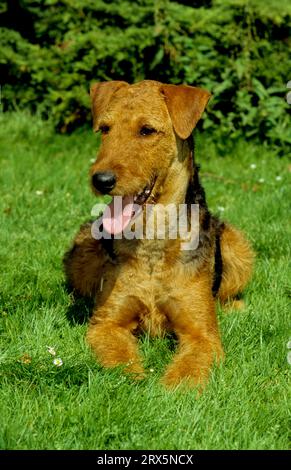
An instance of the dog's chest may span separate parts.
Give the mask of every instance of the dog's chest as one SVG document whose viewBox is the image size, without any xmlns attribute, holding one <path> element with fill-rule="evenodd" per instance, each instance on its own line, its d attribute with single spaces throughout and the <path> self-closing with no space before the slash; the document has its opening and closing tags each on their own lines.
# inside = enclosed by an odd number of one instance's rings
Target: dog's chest
<svg viewBox="0 0 291 470">
<path fill-rule="evenodd" d="M 172 285 L 175 280 L 176 276 L 182 276 L 183 268 L 182 258 L 178 244 L 174 241 L 169 247 L 163 240 L 154 240 L 153 243 L 142 244 L 138 247 L 135 246 L 131 253 L 120 252 L 120 259 L 117 268 L 117 274 L 115 284 L 112 292 L 112 296 L 121 295 L 124 299 L 127 295 L 130 298 L 134 297 L 139 299 L 144 307 L 137 312 L 137 327 L 148 332 L 153 336 L 159 336 L 169 329 L 168 319 L 164 311 L 160 308 L 160 304 L 165 301 L 173 294 Z"/>
</svg>

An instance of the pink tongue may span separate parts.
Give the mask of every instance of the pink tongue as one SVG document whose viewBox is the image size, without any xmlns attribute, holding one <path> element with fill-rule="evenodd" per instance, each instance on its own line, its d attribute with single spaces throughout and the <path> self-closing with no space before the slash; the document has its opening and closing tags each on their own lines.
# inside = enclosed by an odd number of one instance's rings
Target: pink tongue
<svg viewBox="0 0 291 470">
<path fill-rule="evenodd" d="M 122 232 L 128 225 L 133 216 L 134 205 L 133 196 L 128 196 L 124 197 L 114 197 L 112 201 L 106 208 L 103 215 L 103 227 L 108 233 L 113 234 L 118 234 Z"/>
</svg>

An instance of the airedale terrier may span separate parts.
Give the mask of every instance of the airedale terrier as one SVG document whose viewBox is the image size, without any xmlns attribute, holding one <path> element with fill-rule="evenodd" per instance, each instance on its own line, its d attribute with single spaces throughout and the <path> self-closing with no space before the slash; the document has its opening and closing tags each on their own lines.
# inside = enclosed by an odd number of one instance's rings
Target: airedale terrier
<svg viewBox="0 0 291 470">
<path fill-rule="evenodd" d="M 215 300 L 225 303 L 241 292 L 249 279 L 252 269 L 253 253 L 242 233 L 229 224 L 221 221 L 209 212 L 193 154 L 192 133 L 206 106 L 211 94 L 199 88 L 183 85 L 173 85 L 147 80 L 131 85 L 122 81 L 96 83 L 91 88 L 93 127 L 103 135 L 98 157 L 90 171 L 91 183 L 95 193 L 122 197 L 121 211 L 115 210 L 112 202 L 109 207 L 112 215 L 102 222 L 110 236 L 97 239 L 92 235 L 91 224 L 84 224 L 75 238 L 73 246 L 64 259 L 65 271 L 69 282 L 77 294 L 94 298 L 95 304 L 89 326 L 87 338 L 101 364 L 106 367 L 123 365 L 125 370 L 139 378 L 145 375 L 138 349 L 137 331 L 146 331 L 154 336 L 173 331 L 178 340 L 177 350 L 161 381 L 168 386 L 174 387 L 182 383 L 200 387 L 205 385 L 212 363 L 224 357 L 215 312 Z M 133 203 L 142 209 L 148 204 L 158 205 L 199 205 L 199 242 L 195 249 L 181 250 L 182 237 L 157 239 L 115 237 L 116 233 L 122 231 L 133 217 Z"/>
</svg>

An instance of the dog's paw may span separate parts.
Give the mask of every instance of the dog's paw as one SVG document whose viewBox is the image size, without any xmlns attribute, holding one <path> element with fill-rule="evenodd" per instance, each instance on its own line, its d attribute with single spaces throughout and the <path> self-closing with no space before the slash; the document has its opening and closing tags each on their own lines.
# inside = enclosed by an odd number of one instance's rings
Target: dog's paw
<svg viewBox="0 0 291 470">
<path fill-rule="evenodd" d="M 207 383 L 208 375 L 205 371 L 201 372 L 192 369 L 186 370 L 185 367 L 181 367 L 174 365 L 169 367 L 162 379 L 161 382 L 166 388 L 171 389 L 183 389 L 188 390 L 193 389 L 197 389 L 197 392 L 200 394 L 205 387 Z"/>
</svg>

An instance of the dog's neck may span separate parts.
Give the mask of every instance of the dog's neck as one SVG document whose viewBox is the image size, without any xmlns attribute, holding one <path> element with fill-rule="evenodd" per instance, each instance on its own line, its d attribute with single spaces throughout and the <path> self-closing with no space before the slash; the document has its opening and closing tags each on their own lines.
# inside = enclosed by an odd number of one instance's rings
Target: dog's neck
<svg viewBox="0 0 291 470">
<path fill-rule="evenodd" d="M 177 148 L 178 152 L 177 156 L 174 160 L 165 183 L 165 190 L 164 194 L 165 198 L 163 202 L 165 205 L 170 204 L 174 204 L 177 206 L 181 204 L 186 204 L 189 222 L 191 219 L 191 209 L 194 204 L 199 206 L 199 219 L 200 229 L 204 231 L 208 231 L 211 216 L 207 205 L 205 192 L 200 182 L 199 173 L 199 166 L 195 164 L 194 147 L 194 141 L 192 135 L 186 140 L 177 139 Z"/>
<path fill-rule="evenodd" d="M 198 205 L 206 209 L 207 209 L 207 204 L 206 199 L 205 192 L 200 182 L 199 173 L 199 165 L 195 164 L 194 151 L 194 140 L 192 134 L 187 140 L 189 147 L 189 161 L 191 166 L 190 175 L 187 188 L 185 199 L 186 204 L 200 204 Z"/>
<path fill-rule="evenodd" d="M 211 217 L 207 207 L 204 191 L 200 183 L 199 176 L 199 167 L 195 164 L 194 155 L 194 145 L 192 138 L 184 141 L 181 140 L 177 142 L 178 153 L 173 159 L 164 182 L 159 189 L 160 193 L 157 202 L 166 206 L 170 204 L 172 205 L 187 204 L 188 219 L 191 227 L 191 204 L 199 204 L 199 220 L 200 232 L 205 235 L 208 231 Z M 150 240 L 146 239 L 129 241 L 124 244 L 124 240 L 116 240 L 113 247 L 113 239 L 102 241 L 103 245 L 113 260 L 116 256 L 114 246 L 119 248 L 117 250 L 119 254 L 122 253 L 123 246 L 127 247 L 128 243 L 132 247 L 145 245 L 148 253 L 149 243 L 153 251 L 156 246 L 159 252 L 162 243 L 169 244 L 169 240 L 159 240 L 158 245 L 155 238 Z M 170 240 L 170 242 L 175 244 L 176 240 Z"/>
<path fill-rule="evenodd" d="M 194 153 L 194 145 L 193 136 L 191 135 L 188 139 L 184 140 L 177 138 L 177 155 L 173 159 L 167 173 L 158 202 L 165 205 L 170 204 L 174 204 L 178 206 L 180 204 L 186 204 L 190 206 L 192 204 L 199 204 L 199 207 L 207 209 L 206 200 L 204 190 L 200 183 L 199 174 L 199 166 L 195 164 Z"/>
</svg>

